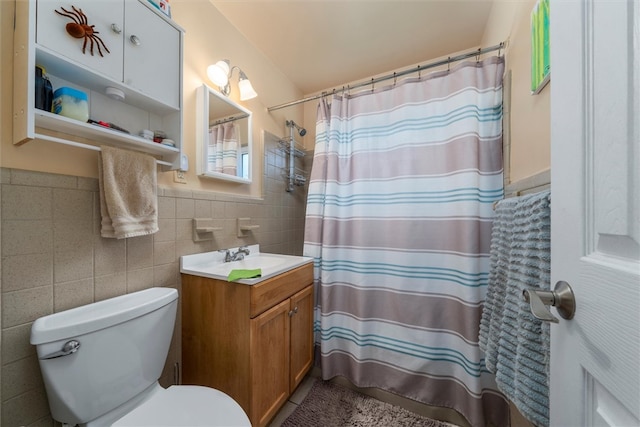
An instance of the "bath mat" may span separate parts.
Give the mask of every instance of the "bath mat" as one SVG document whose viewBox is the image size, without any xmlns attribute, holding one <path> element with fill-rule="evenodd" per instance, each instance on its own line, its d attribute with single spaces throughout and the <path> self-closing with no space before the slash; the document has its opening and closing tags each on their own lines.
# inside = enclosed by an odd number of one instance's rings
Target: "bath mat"
<svg viewBox="0 0 640 427">
<path fill-rule="evenodd" d="M 337 385 L 327 381 L 317 380 L 303 401 L 287 419 L 282 423 L 281 427 L 377 427 L 385 426 L 404 427 L 452 427 L 450 424 L 424 417 L 399 407 Z"/>
</svg>

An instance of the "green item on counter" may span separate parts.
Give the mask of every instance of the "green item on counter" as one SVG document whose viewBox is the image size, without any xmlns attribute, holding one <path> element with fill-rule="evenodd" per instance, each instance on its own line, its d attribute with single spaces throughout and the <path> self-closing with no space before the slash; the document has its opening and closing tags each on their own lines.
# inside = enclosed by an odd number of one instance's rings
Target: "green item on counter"
<svg viewBox="0 0 640 427">
<path fill-rule="evenodd" d="M 231 270 L 228 276 L 228 281 L 233 281 L 241 279 L 249 279 L 259 277 L 262 275 L 261 269 L 259 268 L 257 269 L 237 269 Z"/>
</svg>

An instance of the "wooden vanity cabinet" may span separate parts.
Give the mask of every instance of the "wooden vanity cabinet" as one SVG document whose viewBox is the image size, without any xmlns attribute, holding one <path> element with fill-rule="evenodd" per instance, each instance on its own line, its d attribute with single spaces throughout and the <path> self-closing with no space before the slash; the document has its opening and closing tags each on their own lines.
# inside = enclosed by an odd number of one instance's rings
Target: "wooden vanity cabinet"
<svg viewBox="0 0 640 427">
<path fill-rule="evenodd" d="M 183 383 L 209 386 L 227 393 L 239 403 L 247 413 L 254 427 L 266 426 L 295 389 L 312 366 L 313 358 L 313 264 L 306 264 L 295 269 L 254 285 L 247 285 L 184 274 L 182 276 L 182 337 Z"/>
</svg>

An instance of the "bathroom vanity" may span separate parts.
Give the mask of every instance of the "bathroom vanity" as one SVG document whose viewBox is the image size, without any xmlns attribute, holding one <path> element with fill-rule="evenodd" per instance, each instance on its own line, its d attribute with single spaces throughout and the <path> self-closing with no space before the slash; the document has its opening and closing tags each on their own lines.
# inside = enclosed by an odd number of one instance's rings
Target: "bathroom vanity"
<svg viewBox="0 0 640 427">
<path fill-rule="evenodd" d="M 304 264 L 263 280 L 250 280 L 245 283 L 232 282 L 203 275 L 185 274 L 186 268 L 182 267 L 182 337 L 183 383 L 209 386 L 225 392 L 238 402 L 247 413 L 254 427 L 266 426 L 295 389 L 312 366 L 313 358 L 313 263 L 307 257 Z"/>
</svg>

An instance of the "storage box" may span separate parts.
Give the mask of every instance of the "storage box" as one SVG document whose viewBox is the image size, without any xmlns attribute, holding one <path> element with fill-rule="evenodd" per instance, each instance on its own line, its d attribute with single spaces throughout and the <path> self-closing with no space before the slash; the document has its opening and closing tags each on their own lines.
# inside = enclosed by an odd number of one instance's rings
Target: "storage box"
<svg viewBox="0 0 640 427">
<path fill-rule="evenodd" d="M 79 90 L 69 87 L 63 87 L 56 89 L 53 95 L 53 102 L 52 111 L 56 114 L 84 122 L 87 122 L 89 118 L 89 110 L 87 94 Z"/>
</svg>

